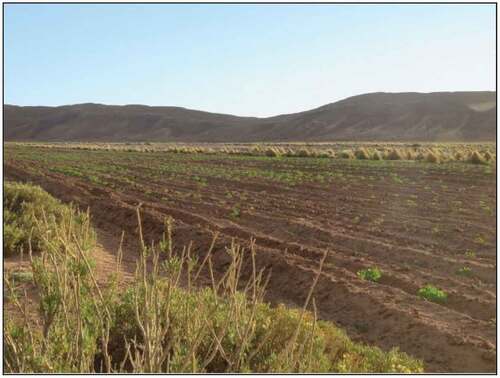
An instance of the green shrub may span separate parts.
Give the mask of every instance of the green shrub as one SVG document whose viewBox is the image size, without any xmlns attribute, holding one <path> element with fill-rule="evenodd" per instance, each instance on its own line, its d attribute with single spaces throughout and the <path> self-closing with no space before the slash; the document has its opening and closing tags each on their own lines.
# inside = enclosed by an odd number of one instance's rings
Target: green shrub
<svg viewBox="0 0 500 378">
<path fill-rule="evenodd" d="M 31 246 L 34 253 L 43 248 L 40 232 L 53 230 L 53 224 L 58 224 L 75 212 L 71 207 L 66 206 L 39 187 L 33 185 L 10 182 L 5 182 L 4 188 L 4 256 L 9 256 L 18 253 L 22 250 L 27 254 L 29 247 L 29 240 L 31 240 Z M 83 222 L 85 215 L 78 213 L 73 224 L 74 230 L 76 234 L 82 234 Z M 43 222 L 48 226 L 44 227 L 36 227 L 36 222 Z M 88 248 L 87 242 L 93 243 L 89 233 L 89 237 L 84 248 Z"/>
<path fill-rule="evenodd" d="M 376 267 L 374 268 L 368 268 L 357 272 L 357 276 L 364 280 L 366 280 L 375 282 L 379 281 L 382 276 L 382 274 L 380 270 Z"/>
<path fill-rule="evenodd" d="M 31 231 L 39 248 L 38 254 L 32 256 L 31 271 L 13 272 L 4 281 L 8 290 L 9 298 L 21 312 L 21 316 L 9 319 L 4 325 L 4 364 L 10 372 L 80 372 L 84 367 L 93 364 L 98 347 L 96 340 L 101 336 L 98 316 L 93 296 L 97 294 L 93 288 L 91 277 L 92 265 L 85 258 L 95 241 L 88 216 L 60 203 L 39 188 L 30 185 L 7 183 L 4 200 L 15 215 L 16 227 L 23 235 L 19 242 L 25 244 Z M 41 327 L 32 324 L 24 306 L 20 304 L 16 294 L 15 286 L 23 282 L 31 282 L 35 283 L 39 307 L 39 315 L 42 323 Z"/>
<path fill-rule="evenodd" d="M 447 294 L 443 291 L 439 289 L 432 285 L 429 284 L 418 290 L 418 292 L 419 296 L 427 300 L 434 302 L 441 303 L 446 302 L 447 298 Z"/>
</svg>

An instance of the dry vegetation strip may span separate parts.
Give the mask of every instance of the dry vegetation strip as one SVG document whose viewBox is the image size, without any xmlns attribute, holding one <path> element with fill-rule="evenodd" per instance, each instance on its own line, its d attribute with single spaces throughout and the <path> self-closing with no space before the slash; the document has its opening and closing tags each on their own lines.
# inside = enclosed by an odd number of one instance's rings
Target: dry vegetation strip
<svg viewBox="0 0 500 378">
<path fill-rule="evenodd" d="M 396 142 L 382 143 L 369 142 L 361 143 L 340 142 L 334 143 L 245 143 L 239 144 L 221 143 L 217 144 L 159 143 L 39 143 L 20 142 L 22 143 L 9 143 L 13 145 L 47 148 L 58 148 L 97 151 L 160 152 L 168 152 L 188 154 L 198 153 L 207 154 L 220 154 L 277 157 L 303 157 L 349 159 L 370 160 L 397 160 L 424 161 L 430 163 L 457 162 L 464 162 L 474 164 L 488 164 L 496 162 L 496 149 L 494 143 L 400 143 Z"/>
<path fill-rule="evenodd" d="M 59 148 L 36 148 L 24 146 L 6 146 L 6 177 L 37 182 L 59 198 L 77 203 L 83 208 L 90 206 L 96 225 L 119 235 L 124 228 L 130 235 L 136 228 L 134 210 L 139 201 L 144 204 L 145 235 L 157 240 L 161 237 L 164 216 L 172 216 L 175 220 L 176 240 L 183 244 L 193 241 L 193 254 L 203 257 L 215 230 L 220 233 L 220 243 L 215 246 L 215 251 L 223 251 L 233 237 L 243 244 L 256 237 L 257 263 L 260 268 L 272 268 L 273 278 L 268 287 L 266 299 L 274 303 L 283 302 L 300 308 L 306 299 L 312 274 L 325 250 L 329 252 L 316 289 L 319 319 L 332 320 L 342 325 L 351 337 L 389 349 L 398 346 L 404 351 L 424 360 L 428 371 L 493 371 L 495 367 L 496 287 L 495 270 L 496 228 L 495 166 L 448 162 L 441 164 L 406 161 L 252 156 L 220 154 L 186 154 L 159 152 L 94 151 Z M 223 253 L 214 253 L 214 270 L 222 269 L 228 262 Z M 372 280 L 370 273 L 377 268 L 382 276 Z M 440 290 L 446 294 L 446 300 L 440 301 Z"/>
</svg>

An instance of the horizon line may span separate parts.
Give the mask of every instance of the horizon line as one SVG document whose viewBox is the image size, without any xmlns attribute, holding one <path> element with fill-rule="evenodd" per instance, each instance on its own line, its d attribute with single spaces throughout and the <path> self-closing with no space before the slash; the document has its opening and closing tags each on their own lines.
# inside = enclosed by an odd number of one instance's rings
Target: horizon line
<svg viewBox="0 0 500 378">
<path fill-rule="evenodd" d="M 428 94 L 441 94 L 464 93 L 475 93 L 486 92 L 497 93 L 496 89 L 494 90 L 468 90 L 446 91 L 442 91 L 420 92 L 416 91 L 396 92 L 392 92 L 380 91 L 363 93 L 341 98 L 341 99 L 311 108 L 304 110 L 294 112 L 284 113 L 266 116 L 238 115 L 233 113 L 221 113 L 221 112 L 205 110 L 182 106 L 170 105 L 152 105 L 137 103 L 117 104 L 94 102 L 85 102 L 60 105 L 22 105 L 3 103 L 3 107 L 8 106 L 24 108 L 58 108 L 79 106 L 86 105 L 91 105 L 111 107 L 130 107 L 135 106 L 153 108 L 173 108 L 212 114 L 231 116 L 243 118 L 249 118 L 264 119 L 296 114 L 318 109 L 330 105 L 353 98 L 367 95 L 386 94 L 419 94 L 423 95 Z"/>
</svg>

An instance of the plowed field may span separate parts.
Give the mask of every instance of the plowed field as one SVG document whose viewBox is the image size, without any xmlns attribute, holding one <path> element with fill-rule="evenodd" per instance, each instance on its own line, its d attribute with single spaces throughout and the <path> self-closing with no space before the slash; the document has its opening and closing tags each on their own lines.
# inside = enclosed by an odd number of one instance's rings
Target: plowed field
<svg viewBox="0 0 500 378">
<path fill-rule="evenodd" d="M 215 252 L 216 268 L 223 269 L 228 259 L 223 247 L 234 239 L 243 245 L 255 237 L 257 248 L 257 265 L 272 270 L 267 299 L 274 303 L 282 302 L 292 306 L 302 306 L 321 256 L 327 251 L 326 265 L 314 294 L 320 318 L 333 321 L 345 329 L 352 338 L 387 349 L 396 346 L 413 356 L 424 360 L 427 372 L 494 372 L 496 357 L 496 167 L 460 163 L 430 164 L 421 162 L 342 160 L 311 158 L 283 158 L 150 152 L 86 151 L 5 146 L 4 172 L 6 179 L 34 182 L 64 201 L 72 201 L 84 208 L 89 207 L 96 227 L 118 239 L 123 229 L 131 240 L 137 230 L 135 207 L 141 202 L 146 238 L 159 240 L 166 215 L 174 218 L 174 241 L 179 248 L 192 242 L 194 251 L 203 257 L 209 247 L 215 231 L 219 232 Z M 447 301 L 440 303 L 426 301 L 418 295 L 419 288 L 431 283 L 448 294 Z M 361 269 L 379 267 L 383 277 L 377 282 L 362 280 L 357 274 Z"/>
</svg>

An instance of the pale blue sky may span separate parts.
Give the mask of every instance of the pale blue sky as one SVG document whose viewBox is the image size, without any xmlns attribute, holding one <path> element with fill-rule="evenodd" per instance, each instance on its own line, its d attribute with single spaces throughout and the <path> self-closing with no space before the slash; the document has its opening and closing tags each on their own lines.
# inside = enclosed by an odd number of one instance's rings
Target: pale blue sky
<svg viewBox="0 0 500 378">
<path fill-rule="evenodd" d="M 4 6 L 5 103 L 22 105 L 59 105 L 89 102 L 120 104 L 170 105 L 240 115 L 266 116 L 305 110 L 361 93 L 373 92 L 487 90 L 495 90 L 495 5 L 269 5 L 204 5 L 170 4 L 142 5 L 13 4 Z"/>
</svg>

